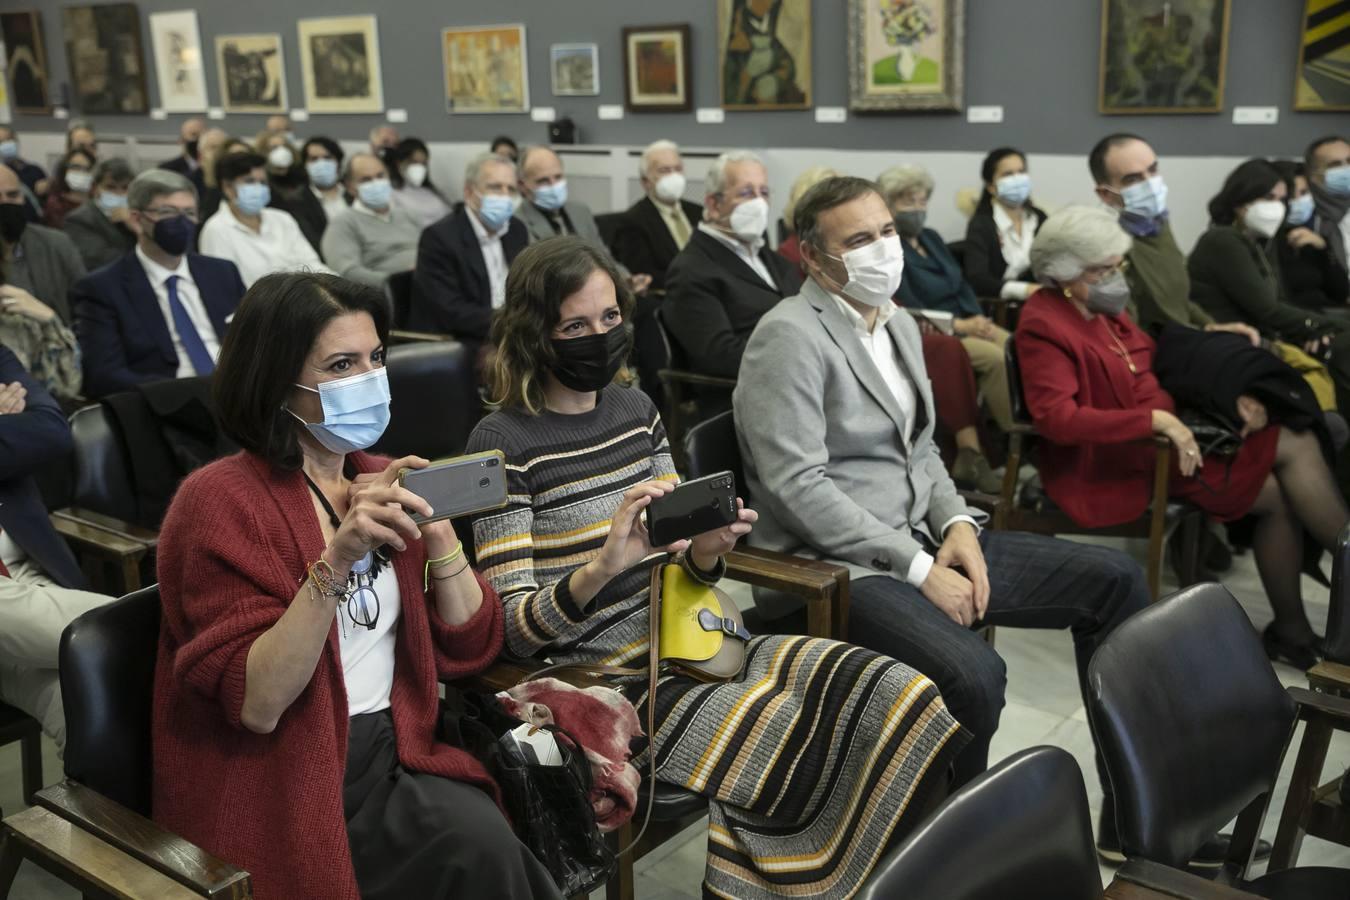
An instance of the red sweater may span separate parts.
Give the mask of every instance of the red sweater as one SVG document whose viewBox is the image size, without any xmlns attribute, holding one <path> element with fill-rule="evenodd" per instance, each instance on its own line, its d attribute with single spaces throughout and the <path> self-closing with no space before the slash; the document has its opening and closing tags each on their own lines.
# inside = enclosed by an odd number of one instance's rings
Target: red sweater
<svg viewBox="0 0 1350 900">
<path fill-rule="evenodd" d="M 167 514 L 160 536 L 158 567 L 163 606 L 153 713 L 153 817 L 162 825 L 252 875 L 257 899 L 360 898 L 349 855 L 342 796 L 348 733 L 348 709 L 335 620 L 312 680 L 269 735 L 251 732 L 240 723 L 248 652 L 253 642 L 280 618 L 325 542 L 300 472 L 282 472 L 244 452 L 199 469 L 182 484 Z M 484 597 L 479 613 L 457 628 L 442 623 L 422 585 L 424 549 L 420 541 L 393 559 L 402 599 L 391 702 L 399 759 L 405 768 L 475 784 L 500 801 L 496 785 L 477 759 L 432 738 L 438 714 L 438 678 L 457 678 L 483 670 L 496 658 L 504 640 L 501 606 L 496 593 L 480 578 Z M 350 457 L 360 472 L 380 471 L 381 459 L 360 453 Z"/>
</svg>

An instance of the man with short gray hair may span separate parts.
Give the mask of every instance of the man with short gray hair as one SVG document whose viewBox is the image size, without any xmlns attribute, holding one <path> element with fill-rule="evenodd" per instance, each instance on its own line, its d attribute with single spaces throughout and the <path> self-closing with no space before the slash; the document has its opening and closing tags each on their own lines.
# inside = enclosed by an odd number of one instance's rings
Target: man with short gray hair
<svg viewBox="0 0 1350 900">
<path fill-rule="evenodd" d="M 328 224 L 322 239 L 322 253 L 327 265 L 340 275 L 377 288 L 383 288 L 390 275 L 412 270 L 416 261 L 416 248 L 422 229 L 409 213 L 391 202 L 392 189 L 385 164 L 372 153 L 356 153 L 348 159 L 344 168 L 343 181 L 349 194 L 355 198 L 352 204 L 334 217 Z"/>
<path fill-rule="evenodd" d="M 191 253 L 198 222 L 197 196 L 191 182 L 184 175 L 164 169 L 151 169 L 134 178 L 127 192 L 128 226 L 137 237 L 135 249 L 80 280 L 70 291 L 76 331 L 83 355 L 84 391 L 92 400 L 151 381 L 211 374 L 228 322 L 246 289 L 233 262 Z"/>
<path fill-rule="evenodd" d="M 659 140 L 649 145 L 642 153 L 639 170 L 644 196 L 625 212 L 614 232 L 613 253 L 616 260 L 632 271 L 651 273 L 653 290 L 664 289 L 667 269 L 681 250 L 687 245 L 702 217 L 702 207 L 684 198 L 687 182 L 684 163 L 678 146 L 669 140 Z"/>
</svg>

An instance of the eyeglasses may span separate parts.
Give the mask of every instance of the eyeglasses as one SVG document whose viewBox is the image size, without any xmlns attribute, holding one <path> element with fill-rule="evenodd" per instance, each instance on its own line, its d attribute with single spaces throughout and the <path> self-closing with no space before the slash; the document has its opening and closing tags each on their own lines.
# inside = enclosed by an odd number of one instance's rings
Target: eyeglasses
<svg viewBox="0 0 1350 900">
<path fill-rule="evenodd" d="M 1085 268 L 1082 274 L 1096 279 L 1100 279 L 1116 273 L 1124 274 L 1129 271 L 1130 264 L 1128 259 L 1122 259 L 1118 264 L 1111 266 L 1094 266 Z"/>
<path fill-rule="evenodd" d="M 198 214 L 196 210 L 187 210 L 170 207 L 160 207 L 141 210 L 142 213 L 155 222 L 165 219 L 179 216 L 183 216 L 195 224 L 199 219 Z"/>
<path fill-rule="evenodd" d="M 378 595 L 373 586 L 374 578 L 379 569 L 373 552 L 369 552 L 350 569 L 350 577 L 355 580 L 355 588 L 348 592 L 345 604 L 348 617 L 355 626 L 373 630 L 378 622 L 380 611 L 380 603 Z M 381 557 L 380 563 L 387 562 Z"/>
</svg>

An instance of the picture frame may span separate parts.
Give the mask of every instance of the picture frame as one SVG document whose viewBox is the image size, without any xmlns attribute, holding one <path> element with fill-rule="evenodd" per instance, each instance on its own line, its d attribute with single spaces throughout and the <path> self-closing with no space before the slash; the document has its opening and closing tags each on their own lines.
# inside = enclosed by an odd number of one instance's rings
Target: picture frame
<svg viewBox="0 0 1350 900">
<path fill-rule="evenodd" d="M 49 115 L 51 111 L 47 62 L 40 12 L 35 9 L 0 13 L 0 40 L 3 44 L 6 61 L 4 69 L 13 111 L 22 114 Z"/>
<path fill-rule="evenodd" d="M 599 96 L 600 86 L 598 64 L 598 46 L 593 43 L 565 43 L 550 45 L 550 64 L 553 96 Z"/>
<path fill-rule="evenodd" d="M 1104 115 L 1218 113 L 1223 110 L 1231 0 L 1102 0 L 1099 70 L 1099 112 Z"/>
<path fill-rule="evenodd" d="M 159 86 L 159 106 L 167 113 L 204 113 L 209 105 L 205 77 L 205 69 L 196 10 L 153 13 L 149 15 L 151 42 Z"/>
<path fill-rule="evenodd" d="M 148 111 L 148 93 L 138 10 L 132 2 L 64 7 L 61 11 L 74 107 L 83 115 L 145 115 Z"/>
<path fill-rule="evenodd" d="M 1300 39 L 1293 109 L 1302 112 L 1350 111 L 1350 82 L 1346 81 L 1346 71 L 1350 70 L 1350 20 L 1343 18 L 1343 7 L 1323 0 L 1305 0 L 1304 13 Z"/>
<path fill-rule="evenodd" d="M 297 26 L 306 109 L 313 114 L 383 113 L 384 103 L 377 21 L 374 15 L 298 19 Z"/>
<path fill-rule="evenodd" d="M 748 111 L 809 109 L 811 105 L 811 0 L 718 0 L 718 60 L 722 109 Z"/>
<path fill-rule="evenodd" d="M 223 109 L 229 113 L 259 113 L 270 114 L 285 113 L 289 108 L 282 34 L 277 33 L 220 35 L 215 38 L 215 49 L 218 77 Z"/>
<path fill-rule="evenodd" d="M 451 114 L 524 113 L 530 109 L 526 30 L 523 23 L 467 27 L 449 27 L 442 30 L 443 64 L 447 109 Z"/>
<path fill-rule="evenodd" d="M 12 121 L 12 110 L 7 77 L 3 74 L 7 69 L 6 64 L 7 58 L 3 42 L 0 42 L 0 124 L 9 125 Z"/>
<path fill-rule="evenodd" d="M 624 59 L 625 107 L 628 112 L 686 112 L 692 110 L 691 69 L 691 30 L 688 24 L 627 27 L 622 28 L 622 42 Z"/>
<path fill-rule="evenodd" d="M 931 111 L 959 111 L 963 106 L 965 0 L 849 0 L 848 44 L 850 60 L 850 109 L 859 112 Z"/>
</svg>

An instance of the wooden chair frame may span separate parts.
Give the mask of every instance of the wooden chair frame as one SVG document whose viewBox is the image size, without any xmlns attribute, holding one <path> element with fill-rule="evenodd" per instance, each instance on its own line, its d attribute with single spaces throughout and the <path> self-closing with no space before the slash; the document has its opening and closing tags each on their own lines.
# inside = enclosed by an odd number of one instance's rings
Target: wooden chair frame
<svg viewBox="0 0 1350 900">
<path fill-rule="evenodd" d="M 1345 695 L 1350 689 L 1350 666 L 1324 660 L 1308 671 L 1307 675 L 1312 691 L 1292 689 L 1319 699 L 1320 706 L 1300 706 L 1300 720 L 1306 724 L 1273 848 L 1270 864 L 1272 870 L 1291 867 L 1296 864 L 1304 837 L 1309 835 L 1350 847 L 1350 811 L 1342 806 L 1339 795 L 1344 775 L 1339 775 L 1322 784 L 1321 780 L 1333 732 L 1350 730 L 1350 701 Z M 1323 708 L 1340 711 L 1340 716 L 1327 713 Z"/>
</svg>

